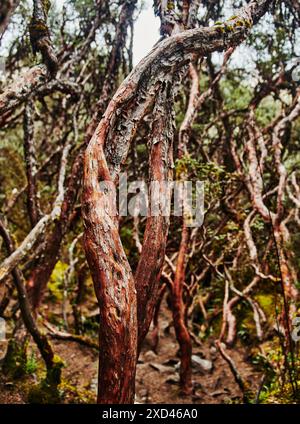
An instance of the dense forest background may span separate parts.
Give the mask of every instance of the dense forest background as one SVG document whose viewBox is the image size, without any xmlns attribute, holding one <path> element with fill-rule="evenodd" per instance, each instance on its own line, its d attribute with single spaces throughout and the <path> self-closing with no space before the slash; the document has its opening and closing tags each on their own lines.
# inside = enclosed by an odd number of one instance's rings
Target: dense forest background
<svg viewBox="0 0 300 424">
<path fill-rule="evenodd" d="M 135 24 L 143 7 L 152 7 L 152 2 L 129 0 L 66 0 L 62 2 L 5 0 L 0 5 L 1 78 L 0 83 L 0 359 L 0 403 L 96 403 L 112 403 L 299 403 L 299 348 L 300 184 L 299 157 L 300 127 L 300 1 L 153 0 L 153 13 L 161 22 L 157 45 L 134 67 L 133 46 Z M 106 180 L 118 186 L 120 172 L 126 172 L 128 181 L 192 181 L 195 193 L 196 181 L 204 181 L 204 212 L 202 225 L 191 226 L 191 208 L 182 199 L 183 215 L 110 216 L 115 202 L 108 187 L 101 191 L 97 184 Z M 138 192 L 138 187 L 129 194 L 129 202 Z"/>
</svg>

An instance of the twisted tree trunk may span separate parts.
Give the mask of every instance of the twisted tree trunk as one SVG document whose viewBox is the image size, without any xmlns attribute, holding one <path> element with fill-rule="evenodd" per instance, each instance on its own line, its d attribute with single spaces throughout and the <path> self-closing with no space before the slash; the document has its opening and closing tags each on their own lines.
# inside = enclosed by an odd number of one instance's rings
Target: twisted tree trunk
<svg viewBox="0 0 300 424">
<path fill-rule="evenodd" d="M 272 0 L 252 1 L 228 21 L 209 28 L 200 28 L 182 32 L 161 41 L 124 81 L 109 104 L 107 109 L 91 140 L 85 156 L 83 198 L 83 215 L 85 227 L 85 249 L 100 307 L 100 358 L 98 403 L 118 403 L 133 402 L 137 352 L 137 331 L 138 327 L 136 289 L 134 279 L 120 239 L 116 215 L 115 192 L 114 185 L 118 178 L 121 165 L 125 162 L 129 148 L 141 120 L 152 107 L 170 74 L 175 74 L 192 59 L 193 52 L 203 56 L 215 51 L 220 51 L 240 43 L 248 33 L 250 28 L 267 10 Z M 153 293 L 149 290 L 152 280 L 148 279 L 149 283 L 139 288 L 138 303 L 141 299 L 146 310 L 151 304 Z M 157 264 L 153 263 L 148 269 L 147 274 L 157 276 Z M 154 306 L 147 312 L 153 314 Z M 146 318 L 151 322 L 152 316 Z"/>
</svg>

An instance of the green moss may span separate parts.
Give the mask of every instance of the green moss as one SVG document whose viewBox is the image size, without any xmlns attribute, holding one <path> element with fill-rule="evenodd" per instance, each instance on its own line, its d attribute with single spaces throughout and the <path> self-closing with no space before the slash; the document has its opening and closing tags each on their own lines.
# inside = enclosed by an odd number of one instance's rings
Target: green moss
<svg viewBox="0 0 300 424">
<path fill-rule="evenodd" d="M 23 344 L 19 344 L 14 340 L 10 340 L 5 358 L 3 363 L 2 370 L 4 374 L 9 375 L 11 378 L 16 379 L 22 377 L 26 374 L 27 358 L 27 348 L 28 344 L 27 342 Z"/>
<path fill-rule="evenodd" d="M 61 403 L 61 392 L 60 388 L 61 384 L 61 374 L 64 363 L 58 355 L 55 355 L 53 359 L 53 364 L 52 368 L 48 369 L 46 376 L 41 382 L 30 389 L 28 395 L 28 402 L 34 404 L 54 404 Z"/>
<path fill-rule="evenodd" d="M 48 283 L 48 288 L 52 296 L 54 301 L 57 300 L 62 300 L 63 296 L 63 282 L 66 270 L 67 270 L 68 266 L 68 265 L 60 261 L 58 261 L 51 275 L 50 279 Z"/>
<path fill-rule="evenodd" d="M 28 402 L 32 404 L 56 404 L 61 402 L 61 397 L 60 392 L 57 386 L 54 386 L 48 383 L 47 380 L 43 380 L 40 384 L 37 385 L 32 387 L 29 391 L 28 396 Z"/>
<path fill-rule="evenodd" d="M 229 25 L 225 23 L 225 26 L 224 27 L 226 32 L 233 32 L 234 28 L 234 26 L 233 25 Z"/>
<path fill-rule="evenodd" d="M 168 1 L 167 5 L 167 9 L 170 10 L 174 10 L 175 8 L 174 1 Z"/>
<path fill-rule="evenodd" d="M 61 376 L 62 368 L 64 367 L 64 363 L 58 355 L 54 355 L 53 362 L 53 366 L 47 370 L 47 375 L 46 380 L 48 384 L 54 386 L 58 386 L 61 382 Z"/>
<path fill-rule="evenodd" d="M 73 403 L 80 404 L 95 403 L 95 395 L 93 391 L 82 389 L 80 390 L 74 386 L 64 381 L 61 383 L 60 388 L 61 395 L 67 403 Z"/>
<path fill-rule="evenodd" d="M 283 388 L 278 382 L 278 379 L 274 379 L 274 380 L 269 387 L 264 387 L 264 389 L 261 393 L 260 398 L 260 403 L 269 404 L 288 404 L 295 403 L 300 404 L 300 390 L 298 389 L 295 394 L 292 389 L 291 384 L 285 384 Z M 300 387 L 300 381 L 298 381 L 298 387 Z"/>
<path fill-rule="evenodd" d="M 89 390 L 81 389 L 81 390 L 63 380 L 59 386 L 54 386 L 48 383 L 47 380 L 42 380 L 40 383 L 29 389 L 27 398 L 29 403 L 34 404 L 49 404 L 70 403 L 85 403 L 95 403 L 95 394 Z"/>
<path fill-rule="evenodd" d="M 238 16 L 232 16 L 232 17 L 227 20 L 229 21 L 223 22 L 219 21 L 215 22 L 214 26 L 221 32 L 232 32 L 237 28 L 241 28 L 245 27 L 247 28 L 251 28 L 252 24 L 250 20 L 246 19 L 239 18 Z"/>
<path fill-rule="evenodd" d="M 49 0 L 42 0 L 43 7 L 46 18 L 47 17 L 51 6 L 51 1 Z"/>
<path fill-rule="evenodd" d="M 266 314 L 266 316 L 270 317 L 273 316 L 274 312 L 274 300 L 272 295 L 270 294 L 258 294 L 260 295 L 256 295 L 255 298 L 258 302 L 261 307 Z"/>
</svg>

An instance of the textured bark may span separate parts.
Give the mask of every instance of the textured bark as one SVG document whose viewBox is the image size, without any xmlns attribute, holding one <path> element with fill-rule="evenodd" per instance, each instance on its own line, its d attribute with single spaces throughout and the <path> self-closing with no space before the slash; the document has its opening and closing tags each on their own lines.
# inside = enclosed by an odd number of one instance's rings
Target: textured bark
<svg viewBox="0 0 300 424">
<path fill-rule="evenodd" d="M 190 231 L 188 227 L 188 210 L 184 204 L 184 213 L 182 227 L 181 239 L 175 275 L 175 279 L 172 288 L 173 312 L 173 320 L 175 329 L 176 337 L 180 347 L 181 356 L 180 379 L 181 391 L 188 396 L 192 391 L 192 372 L 191 368 L 192 342 L 185 318 L 188 305 L 186 305 L 183 299 L 183 289 L 186 276 L 185 272 L 186 268 L 186 257 L 189 252 Z M 199 95 L 199 80 L 197 71 L 191 63 L 189 70 L 191 81 L 190 95 L 187 110 L 179 131 L 178 154 L 179 159 L 188 154 L 188 145 L 191 129 L 197 113 L 201 108 L 205 101 L 213 92 L 225 70 L 227 63 L 233 52 L 233 48 L 229 48 L 224 55 L 224 60 L 221 69 L 213 80 L 208 90 Z M 188 177 L 184 172 L 180 176 L 180 181 L 185 181 Z"/>
<path fill-rule="evenodd" d="M 50 232 L 47 233 L 44 244 L 43 252 L 37 260 L 33 271 L 28 280 L 28 290 L 33 309 L 37 310 L 42 300 L 48 282 L 58 260 L 62 241 L 68 229 L 72 219 L 72 214 L 77 198 L 77 196 L 81 181 L 83 156 L 83 146 L 82 146 L 73 163 L 72 169 L 67 184 L 58 219 L 55 220 L 54 225 Z"/>
<path fill-rule="evenodd" d="M 36 173 L 37 175 L 36 157 L 34 143 L 34 126 L 32 114 L 33 112 L 32 107 L 32 103 L 28 102 L 25 108 L 24 115 L 23 127 L 24 131 L 24 153 L 26 169 L 27 183 L 28 181 L 27 190 L 27 203 L 28 213 L 32 228 L 36 225 L 40 217 L 37 188 L 37 184 Z"/>
<path fill-rule="evenodd" d="M 134 399 L 135 376 L 137 352 L 137 318 L 136 293 L 134 279 L 121 242 L 119 237 L 118 222 L 115 216 L 115 206 L 114 191 L 109 183 L 111 181 L 102 146 L 98 146 L 98 133 L 97 130 L 88 147 L 85 158 L 83 204 L 82 211 L 85 223 L 85 244 L 86 254 L 100 308 L 100 328 L 99 335 L 100 349 L 98 403 L 132 403 Z M 107 187 L 101 190 L 99 182 L 107 182 Z M 97 149 L 93 148 L 97 142 Z"/>
<path fill-rule="evenodd" d="M 180 359 L 180 386 L 183 394 L 188 395 L 192 394 L 192 371 L 191 367 L 192 341 L 185 322 L 185 306 L 183 298 L 183 288 L 185 280 L 186 256 L 187 256 L 188 246 L 190 235 L 189 236 L 190 231 L 186 224 L 185 218 L 184 220 L 181 237 L 181 241 L 179 251 L 175 275 L 172 290 L 172 304 L 173 322 L 178 343 L 179 343 L 181 356 Z"/>
<path fill-rule="evenodd" d="M 102 87 L 100 97 L 95 107 L 95 111 L 91 120 L 86 130 L 85 138 L 73 163 L 71 174 L 68 180 L 65 197 L 62 206 L 60 219 L 56 221 L 53 229 L 46 237 L 43 256 L 38 260 L 35 268 L 28 281 L 30 296 L 34 309 L 38 308 L 40 304 L 48 282 L 58 259 L 62 241 L 69 227 L 71 214 L 75 204 L 82 179 L 84 150 L 91 138 L 116 86 L 121 63 L 122 51 L 126 42 L 127 27 L 132 19 L 135 8 L 136 0 L 128 2 L 125 2 L 120 12 L 120 16 L 117 24 L 115 37 L 106 68 L 106 78 Z M 45 87 L 41 87 L 41 91 L 47 90 L 47 87 L 56 87 L 58 81 L 56 80 L 48 83 Z M 93 28 L 99 24 L 97 19 Z M 89 37 L 90 43 L 93 37 Z M 69 88 L 69 83 L 65 88 Z"/>
<path fill-rule="evenodd" d="M 0 116 L 4 115 L 6 112 L 11 111 L 21 103 L 28 99 L 33 92 L 40 87 L 46 83 L 48 79 L 48 74 L 47 69 L 44 65 L 40 65 L 32 68 L 28 71 L 22 76 L 18 78 L 8 87 L 4 91 L 0 96 Z"/>
<path fill-rule="evenodd" d="M 58 67 L 58 61 L 51 43 L 49 30 L 47 24 L 48 13 L 51 5 L 51 0 L 33 0 L 33 14 L 31 22 L 29 27 L 31 46 L 32 44 L 33 53 L 41 52 L 43 60 L 51 76 L 55 77 Z"/>
<path fill-rule="evenodd" d="M 153 102 L 157 92 L 167 75 L 180 69 L 192 59 L 193 53 L 204 56 L 214 51 L 221 51 L 242 42 L 248 33 L 252 22 L 256 23 L 266 11 L 272 1 L 251 1 L 246 7 L 237 13 L 236 18 L 224 24 L 206 28 L 199 28 L 181 32 L 166 39 L 156 45 L 149 54 L 145 57 L 120 86 L 107 109 L 97 131 L 105 140 L 105 153 L 113 180 L 117 177 L 120 166 L 126 159 L 129 147 L 135 133 L 138 123 L 142 118 Z"/>
<path fill-rule="evenodd" d="M 31 304 L 34 310 L 38 310 L 42 300 L 48 282 L 57 262 L 59 258 L 59 254 L 61 246 L 62 236 L 63 231 L 62 226 L 60 220 L 55 225 L 54 229 L 48 233 L 45 239 L 43 253 L 41 260 L 38 260 L 35 266 L 33 271 L 29 277 L 27 281 L 27 288 Z"/>
<path fill-rule="evenodd" d="M 137 350 L 137 326 L 135 285 L 131 271 L 119 237 L 117 221 L 113 216 L 115 207 L 113 185 L 109 184 L 106 190 L 101 190 L 99 183 L 103 181 L 115 183 L 120 171 L 121 164 L 125 162 L 131 142 L 136 132 L 139 123 L 154 102 L 156 97 L 170 73 L 175 73 L 192 59 L 193 53 L 203 56 L 214 51 L 220 51 L 238 44 L 245 38 L 252 23 L 256 23 L 273 1 L 252 1 L 227 23 L 209 28 L 201 28 L 176 34 L 157 44 L 147 57 L 143 59 L 122 84 L 109 104 L 103 118 L 97 128 L 88 147 L 85 158 L 83 197 L 83 214 L 85 226 L 85 248 L 100 307 L 100 334 L 101 344 L 100 348 L 99 391 L 98 402 L 107 403 L 133 401 L 135 366 Z M 127 354 L 125 359 L 121 354 L 121 350 Z M 119 296 L 123 290 L 123 297 Z M 130 338 L 128 332 L 132 332 Z"/>
<path fill-rule="evenodd" d="M 160 92 L 153 113 L 153 124 L 150 143 L 150 159 L 149 168 L 150 170 L 149 181 L 159 185 L 159 199 L 155 202 L 155 206 L 159 208 L 155 217 L 151 213 L 151 209 L 154 205 L 150 201 L 149 210 L 149 215 L 147 220 L 141 254 L 135 275 L 135 279 L 138 299 L 138 328 L 139 350 L 149 329 L 157 300 L 160 278 L 161 273 L 164 261 L 166 244 L 168 234 L 170 215 L 169 206 L 171 201 L 166 182 L 173 180 L 173 159 L 172 155 L 173 143 L 173 116 L 172 112 L 173 102 L 172 98 L 173 92 L 173 81 L 167 81 L 164 90 Z M 167 208 L 163 207 L 167 204 Z"/>
<path fill-rule="evenodd" d="M 190 230 L 187 224 L 188 218 L 186 214 L 189 212 L 183 199 L 183 213 L 181 237 L 179 250 L 175 273 L 174 281 L 171 288 L 172 298 L 172 306 L 173 322 L 176 336 L 180 349 L 180 387 L 183 394 L 190 395 L 193 387 L 192 382 L 191 355 L 192 357 L 192 341 L 185 318 L 187 309 L 183 297 L 183 290 L 185 279 L 186 263 L 190 238 Z M 182 123 L 179 131 L 178 154 L 178 158 L 182 159 L 185 154 L 188 155 L 188 148 L 189 136 L 196 111 L 197 104 L 199 105 L 198 99 L 199 95 L 199 80 L 197 71 L 192 63 L 190 64 L 189 71 L 191 81 L 191 85 L 188 106 Z M 181 182 L 185 181 L 188 177 L 183 171 L 180 176 Z"/>
<path fill-rule="evenodd" d="M 9 23 L 10 18 L 19 4 L 21 0 L 4 0 L 1 2 L 0 9 L 0 41 Z"/>
</svg>

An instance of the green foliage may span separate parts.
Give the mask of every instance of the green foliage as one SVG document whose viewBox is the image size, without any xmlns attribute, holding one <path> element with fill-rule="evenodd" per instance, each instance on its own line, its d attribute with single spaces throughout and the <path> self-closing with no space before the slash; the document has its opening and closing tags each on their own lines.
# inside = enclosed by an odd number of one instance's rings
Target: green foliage
<svg viewBox="0 0 300 424">
<path fill-rule="evenodd" d="M 260 403 L 270 404 L 278 403 L 283 404 L 300 403 L 300 394 L 299 385 L 300 381 L 299 377 L 300 365 L 298 360 L 296 358 L 296 363 L 292 362 L 289 354 L 288 357 L 288 366 L 291 367 L 291 375 L 283 364 L 286 360 L 284 358 L 280 347 L 275 345 L 271 347 L 270 345 L 266 348 L 267 352 L 266 356 L 258 356 L 254 358 L 254 363 L 262 370 L 264 370 L 265 377 L 263 386 L 259 398 Z M 292 385 L 290 378 L 293 378 L 294 382 Z"/>
<path fill-rule="evenodd" d="M 68 268 L 67 264 L 60 261 L 58 261 L 53 271 L 49 281 L 48 284 L 48 288 L 54 300 L 62 300 L 63 296 L 62 292 L 63 290 L 63 284 L 65 273 Z"/>
<path fill-rule="evenodd" d="M 219 198 L 222 192 L 222 185 L 226 184 L 233 175 L 227 173 L 224 167 L 213 162 L 207 162 L 207 163 L 199 161 L 188 156 L 184 156 L 183 158 L 176 160 L 175 166 L 176 178 L 179 179 L 181 175 L 185 175 L 185 179 L 192 181 L 204 181 L 205 201 L 209 201 L 213 198 Z"/>
<path fill-rule="evenodd" d="M 272 317 L 273 314 L 274 316 L 275 308 L 274 295 L 270 294 L 257 294 L 255 297 L 255 298 L 264 311 L 266 315 L 266 317 Z"/>
<path fill-rule="evenodd" d="M 281 108 L 281 106 L 280 101 L 275 101 L 273 97 L 271 96 L 266 96 L 261 102 L 258 108 L 256 108 L 255 113 L 257 120 L 258 123 L 263 127 L 269 125 L 279 113 Z"/>
<path fill-rule="evenodd" d="M 37 362 L 36 358 L 34 353 L 32 352 L 30 357 L 27 358 L 27 360 L 25 368 L 26 374 L 34 374 L 37 370 L 38 365 Z"/>
<path fill-rule="evenodd" d="M 22 344 L 18 343 L 16 340 L 12 339 L 9 342 L 7 352 L 2 366 L 2 370 L 4 374 L 9 376 L 14 379 L 22 378 L 26 373 L 27 361 L 27 349 L 28 343 L 26 342 Z"/>
<path fill-rule="evenodd" d="M 61 398 L 60 393 L 58 388 L 54 387 L 45 380 L 44 379 L 41 383 L 30 388 L 28 395 L 28 402 L 31 404 L 58 404 L 61 402 Z"/>
<path fill-rule="evenodd" d="M 238 69 L 233 71 L 229 71 L 225 79 L 221 80 L 220 84 L 225 102 L 226 109 L 229 110 L 235 109 L 240 110 L 248 107 L 248 105 L 253 93 L 250 85 L 245 81 L 241 80 L 241 73 Z"/>
</svg>

